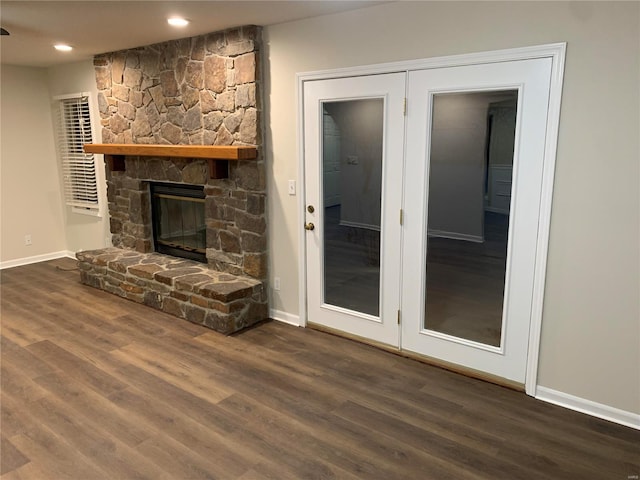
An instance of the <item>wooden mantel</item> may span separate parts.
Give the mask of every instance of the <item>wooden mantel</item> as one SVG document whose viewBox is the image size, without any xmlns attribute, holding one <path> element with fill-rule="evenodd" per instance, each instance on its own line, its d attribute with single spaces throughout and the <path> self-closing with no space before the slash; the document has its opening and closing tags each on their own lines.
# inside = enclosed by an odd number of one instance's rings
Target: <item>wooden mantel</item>
<svg viewBox="0 0 640 480">
<path fill-rule="evenodd" d="M 257 158 L 257 148 L 250 146 L 224 146 L 202 145 L 170 145 L 148 144 L 85 144 L 83 150 L 87 153 L 104 154 L 111 171 L 125 171 L 125 156 L 152 157 L 173 157 L 207 159 L 209 163 L 210 179 L 228 178 L 228 160 L 249 160 Z"/>
</svg>

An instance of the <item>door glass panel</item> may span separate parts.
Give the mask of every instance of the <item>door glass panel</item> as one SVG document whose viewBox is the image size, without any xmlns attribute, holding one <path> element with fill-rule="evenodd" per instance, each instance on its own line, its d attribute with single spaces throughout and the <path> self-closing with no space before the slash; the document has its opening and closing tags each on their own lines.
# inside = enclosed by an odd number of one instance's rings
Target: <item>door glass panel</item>
<svg viewBox="0 0 640 480">
<path fill-rule="evenodd" d="M 323 253 L 324 281 L 324 303 L 379 317 L 380 281 L 380 241 L 384 103 L 382 98 L 344 101 L 323 103 L 322 142 L 322 177 L 324 249 Z"/>
<path fill-rule="evenodd" d="M 518 90 L 502 91 L 446 94 L 435 95 L 433 102 L 429 181 L 426 283 L 425 329 L 497 347 L 501 342 L 504 291 L 510 207 L 512 173 Z"/>
</svg>

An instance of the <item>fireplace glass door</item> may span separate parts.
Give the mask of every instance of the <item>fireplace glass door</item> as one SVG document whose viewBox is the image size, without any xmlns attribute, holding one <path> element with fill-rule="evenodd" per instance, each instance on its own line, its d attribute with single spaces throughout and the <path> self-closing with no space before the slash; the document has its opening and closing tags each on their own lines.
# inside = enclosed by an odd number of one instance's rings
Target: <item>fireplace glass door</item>
<svg viewBox="0 0 640 480">
<path fill-rule="evenodd" d="M 157 252 L 198 261 L 206 262 L 206 230 L 204 210 L 205 197 L 203 187 L 194 185 L 154 183 L 151 187 L 153 227 L 155 249 Z"/>
</svg>

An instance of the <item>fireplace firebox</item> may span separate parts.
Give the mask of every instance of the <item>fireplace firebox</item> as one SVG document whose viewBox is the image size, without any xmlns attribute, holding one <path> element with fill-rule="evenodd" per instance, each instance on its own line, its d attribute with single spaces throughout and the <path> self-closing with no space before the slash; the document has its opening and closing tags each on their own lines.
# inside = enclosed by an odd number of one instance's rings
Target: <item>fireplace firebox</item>
<svg viewBox="0 0 640 480">
<path fill-rule="evenodd" d="M 150 183 L 154 248 L 156 252 L 206 263 L 206 244 L 205 201 L 204 187 L 197 185 L 162 183 Z"/>
</svg>

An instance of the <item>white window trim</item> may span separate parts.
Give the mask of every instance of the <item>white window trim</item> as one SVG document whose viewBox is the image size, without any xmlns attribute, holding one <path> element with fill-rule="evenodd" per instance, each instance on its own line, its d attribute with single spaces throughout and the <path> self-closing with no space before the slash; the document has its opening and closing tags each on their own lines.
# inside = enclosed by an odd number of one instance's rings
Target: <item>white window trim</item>
<svg viewBox="0 0 640 480">
<path fill-rule="evenodd" d="M 105 181 L 104 174 L 104 163 L 101 155 L 93 154 L 86 154 L 86 157 L 93 161 L 96 186 L 96 203 L 88 205 L 74 205 L 72 201 L 68 198 L 68 188 L 65 177 L 65 161 L 61 146 L 62 125 L 60 115 L 60 106 L 63 101 L 73 99 L 86 98 L 88 103 L 90 124 L 91 139 L 89 143 L 94 142 L 97 137 L 97 131 L 96 127 L 98 123 L 95 112 L 95 104 L 92 93 L 86 92 L 78 92 L 69 94 L 54 96 L 53 99 L 55 104 L 54 108 L 55 122 L 56 143 L 62 177 L 63 198 L 65 205 L 69 208 L 72 213 L 98 217 L 102 217 L 104 213 L 104 185 Z"/>
</svg>

